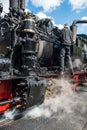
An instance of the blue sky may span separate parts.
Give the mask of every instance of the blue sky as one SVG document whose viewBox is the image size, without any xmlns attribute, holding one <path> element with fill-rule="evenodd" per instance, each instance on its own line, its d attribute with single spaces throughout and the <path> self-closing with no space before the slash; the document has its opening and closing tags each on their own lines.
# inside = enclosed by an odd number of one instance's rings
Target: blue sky
<svg viewBox="0 0 87 130">
<path fill-rule="evenodd" d="M 26 4 L 26 8 L 27 8 L 31 11 L 32 11 L 40 17 L 43 18 L 45 16 L 54 18 L 53 19 L 55 24 L 58 25 L 59 25 L 60 29 L 64 23 L 69 23 L 71 25 L 73 21 L 74 20 L 78 20 L 79 18 L 79 20 L 83 19 L 87 19 L 87 0 L 27 0 Z M 78 33 L 86 33 L 87 35 L 87 25 L 85 24 L 81 25 L 83 24 L 79 25 L 78 23 Z M 48 7 L 46 6 L 48 3 Z"/>
<path fill-rule="evenodd" d="M 27 5 L 26 6 L 28 9 L 32 11 L 36 14 L 39 12 L 42 12 L 48 16 L 52 16 L 50 17 L 54 18 L 56 24 L 64 24 L 65 22 L 69 22 L 71 24 L 74 19 L 80 19 L 85 16 L 87 16 L 87 8 L 83 9 L 78 10 L 80 9 L 73 10 L 72 7 L 72 5 L 70 4 L 68 0 L 64 0 L 64 2 L 62 2 L 60 6 L 58 6 L 54 9 L 50 11 L 45 12 L 42 5 L 42 8 L 41 6 L 35 7 L 35 5 L 33 5 L 31 1 L 28 1 Z"/>
<path fill-rule="evenodd" d="M 31 11 L 35 14 L 41 18 L 47 17 L 51 17 L 53 19 L 53 23 L 57 26 L 62 27 L 64 23 L 69 23 L 69 25 L 71 25 L 73 21 L 73 20 L 77 20 L 86 19 L 87 21 L 87 0 L 26 0 L 26 9 L 27 9 Z M 82 25 L 78 25 L 78 33 L 86 33 L 87 35 L 87 24 L 80 24 Z M 4 6 L 4 11 L 8 12 L 9 2 L 9 0 L 0 0 L 0 2 L 2 2 Z"/>
</svg>

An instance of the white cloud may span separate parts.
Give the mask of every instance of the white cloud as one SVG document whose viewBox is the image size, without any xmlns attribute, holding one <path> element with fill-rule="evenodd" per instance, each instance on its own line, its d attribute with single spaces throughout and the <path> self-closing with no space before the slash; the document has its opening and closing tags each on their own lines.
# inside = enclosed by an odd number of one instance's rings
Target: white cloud
<svg viewBox="0 0 87 130">
<path fill-rule="evenodd" d="M 3 11 L 5 11 L 7 14 L 9 10 L 9 0 L 0 0 L 0 3 L 4 4 L 3 5 Z M 5 13 L 1 13 L 3 14 Z"/>
<path fill-rule="evenodd" d="M 51 19 L 53 24 L 55 24 L 55 23 L 54 19 L 50 16 L 48 16 L 43 12 L 39 12 L 36 14 L 39 18 L 40 19 L 47 18 Z"/>
<path fill-rule="evenodd" d="M 78 13 L 81 9 L 87 8 L 87 0 L 69 0 L 69 1 L 71 5 L 73 10 L 77 10 Z"/>
<path fill-rule="evenodd" d="M 61 24 L 59 24 L 57 25 L 59 29 L 63 29 L 63 25 Z"/>
<path fill-rule="evenodd" d="M 59 27 L 59 29 L 62 29 L 63 27 L 63 25 L 61 24 L 56 25 L 58 24 L 56 24 L 54 19 L 50 16 L 48 16 L 43 12 L 39 12 L 36 14 L 40 19 L 44 18 L 48 18 L 52 19 L 52 21 L 53 25 Z"/>
<path fill-rule="evenodd" d="M 63 25 L 61 24 L 56 24 L 54 20 L 53 21 L 53 25 L 59 28 L 59 29 L 63 29 Z"/>
<path fill-rule="evenodd" d="M 44 18 L 48 18 L 48 17 L 45 13 L 41 12 L 39 12 L 36 14 L 40 19 Z"/>
<path fill-rule="evenodd" d="M 87 23 L 82 23 L 84 24 L 78 24 L 77 27 L 78 27 L 77 32 L 79 34 L 87 34 Z M 80 19 L 83 20 L 87 20 L 87 16 L 84 16 Z"/>
<path fill-rule="evenodd" d="M 60 6 L 63 1 L 64 0 L 31 0 L 32 4 L 37 7 L 42 7 L 44 11 L 44 12 L 48 12 L 53 10 L 57 7 Z"/>
<path fill-rule="evenodd" d="M 85 16 L 80 19 L 84 20 L 87 20 L 87 16 Z"/>
<path fill-rule="evenodd" d="M 78 25 L 77 35 L 78 34 L 86 34 L 87 36 L 87 24 L 86 26 L 82 25 Z"/>
</svg>

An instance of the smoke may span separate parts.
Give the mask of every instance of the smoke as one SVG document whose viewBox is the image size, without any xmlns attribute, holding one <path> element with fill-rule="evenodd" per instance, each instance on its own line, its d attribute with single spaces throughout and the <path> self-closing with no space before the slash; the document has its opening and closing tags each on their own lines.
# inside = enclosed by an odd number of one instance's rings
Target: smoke
<svg viewBox="0 0 87 130">
<path fill-rule="evenodd" d="M 64 79 L 60 78 L 62 79 L 53 79 L 47 80 L 47 83 L 48 85 L 45 97 L 44 103 L 42 105 L 31 107 L 33 108 L 25 113 L 27 114 L 24 114 L 24 119 L 30 118 L 34 119 L 32 118 L 40 118 L 38 117 L 48 118 L 52 117 L 56 113 L 58 113 L 58 119 L 64 118 L 63 117 L 67 114 L 72 114 L 74 113 L 79 114 L 79 113 L 85 116 L 87 115 L 87 104 L 86 104 L 84 99 L 86 99 L 87 97 L 87 95 L 83 93 L 82 92 L 80 96 L 79 97 L 79 93 L 73 92 L 72 89 L 72 85 L 69 81 L 68 79 Z M 4 116 L 6 120 L 7 119 L 13 119 L 14 117 L 17 113 L 18 112 L 14 109 L 15 110 L 5 112 Z"/>
<path fill-rule="evenodd" d="M 80 69 L 82 65 L 82 63 L 80 59 L 75 59 L 73 63 L 73 68 L 77 68 Z"/>
<path fill-rule="evenodd" d="M 57 113 L 59 114 L 58 119 L 60 119 L 64 117 L 64 115 L 69 114 L 77 113 L 77 114 L 79 113 L 85 116 L 87 112 L 87 105 L 84 100 L 85 99 L 86 99 L 85 95 L 84 94 L 79 96 L 78 93 L 73 92 L 71 88 L 72 88 L 72 84 L 70 84 L 70 82 L 68 80 L 64 79 L 59 79 L 61 80 L 55 79 L 50 79 L 52 80 L 48 81 L 50 85 L 48 85 L 48 89 L 46 95 L 44 103 L 42 105 L 34 107 L 33 109 L 28 111 L 25 115 L 24 117 L 25 119 L 30 118 L 39 118 L 37 117 L 49 118 Z M 50 87 L 50 91 L 49 89 Z"/>
<path fill-rule="evenodd" d="M 5 119 L 14 119 L 15 115 L 17 114 L 17 110 L 15 109 L 11 110 L 7 110 L 4 114 L 3 116 L 4 118 Z"/>
<path fill-rule="evenodd" d="M 25 115 L 25 118 L 29 118 L 27 117 L 32 118 L 43 117 L 47 118 L 51 117 L 54 113 L 58 112 L 62 112 L 61 111 L 65 113 L 72 113 L 73 111 L 74 102 L 73 101 L 74 94 L 71 88 L 72 85 L 70 84 L 68 80 L 63 79 L 57 80 L 59 79 L 52 79 L 49 81 L 50 86 L 49 86 L 47 91 L 46 94 L 45 100 L 43 104 L 39 106 L 36 107 L 30 111 Z"/>
<path fill-rule="evenodd" d="M 79 95 L 80 94 L 72 91 L 72 84 L 70 83 L 68 79 L 64 79 L 60 78 L 62 79 L 53 79 L 47 80 L 47 83 L 48 85 L 45 97 L 44 103 L 41 105 L 32 107 L 32 109 L 26 112 L 26 115 L 24 112 L 24 119 L 28 119 L 29 118 L 33 119 L 41 117 L 44 118 L 49 118 L 56 114 L 56 112 L 58 116 L 58 120 L 62 120 L 60 119 L 65 118 L 66 114 L 75 114 L 75 112 L 78 116 L 79 113 L 83 115 L 85 117 L 87 114 L 87 104 L 86 104 L 84 99 L 86 99 L 87 97 L 86 93 L 81 93 L 80 97 Z M 18 112 L 14 109 L 15 110 L 5 112 L 4 116 L 6 120 L 7 119 L 14 119 L 14 117 L 17 113 Z"/>
</svg>

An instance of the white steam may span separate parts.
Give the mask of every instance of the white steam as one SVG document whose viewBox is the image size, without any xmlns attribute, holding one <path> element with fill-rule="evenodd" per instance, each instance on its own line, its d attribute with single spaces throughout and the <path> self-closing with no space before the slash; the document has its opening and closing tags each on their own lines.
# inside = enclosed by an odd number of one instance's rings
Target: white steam
<svg viewBox="0 0 87 130">
<path fill-rule="evenodd" d="M 33 109 L 28 111 L 24 116 L 25 119 L 30 118 L 39 118 L 37 117 L 49 118 L 54 115 L 55 115 L 56 112 L 59 113 L 58 119 L 60 119 L 64 117 L 64 115 L 69 114 L 77 113 L 77 114 L 79 113 L 85 116 L 87 112 L 87 104 L 86 104 L 84 99 L 86 99 L 87 97 L 87 95 L 83 93 L 82 97 L 81 94 L 79 97 L 78 93 L 73 92 L 72 89 L 72 84 L 67 80 L 69 79 L 49 79 L 51 80 L 47 81 L 48 82 L 48 86 L 44 102 L 42 105 L 34 107 Z M 15 110 L 6 112 L 5 113 L 4 115 L 6 119 L 13 119 L 16 113 L 16 111 Z"/>
<path fill-rule="evenodd" d="M 57 80 L 59 79 L 51 79 L 52 84 L 53 83 L 52 85 L 54 86 L 50 86 L 51 88 L 50 92 L 51 91 L 50 93 L 49 91 L 47 96 L 46 94 L 46 98 L 43 104 L 39 106 L 36 107 L 30 111 L 25 115 L 25 118 L 32 117 L 30 118 L 45 117 L 50 117 L 55 113 L 62 110 L 65 113 L 72 113 L 73 111 L 72 107 L 74 106 L 73 100 L 74 100 L 73 98 L 74 94 L 71 88 L 71 83 L 70 85 L 69 81 L 63 79 Z"/>
<path fill-rule="evenodd" d="M 73 63 L 73 67 L 76 68 L 80 68 L 82 65 L 82 63 L 80 59 L 75 59 Z"/>
<path fill-rule="evenodd" d="M 72 100 L 71 99 L 73 95 L 73 93 L 71 89 L 71 84 L 66 80 L 62 79 L 58 80 L 60 79 L 52 79 L 48 81 L 48 91 L 47 89 L 45 100 L 43 104 L 39 106 L 37 106 L 33 109 L 28 112 L 25 116 L 25 118 L 28 117 L 34 118 L 39 117 L 44 117 L 48 118 L 50 117 L 59 110 L 62 110 L 68 113 L 72 112 L 71 109 Z M 7 119 L 13 119 L 17 113 L 18 112 L 14 109 L 15 110 L 9 111 L 9 110 L 4 113 L 4 118 Z"/>
<path fill-rule="evenodd" d="M 79 113 L 80 113 L 84 115 L 85 115 L 86 112 L 87 114 L 87 106 L 84 100 L 84 98 L 86 98 L 84 94 L 84 97 L 80 96 L 76 93 L 71 90 L 72 86 L 69 82 L 68 80 L 60 79 L 61 80 L 55 79 L 51 79 L 50 83 L 51 87 L 50 85 L 51 89 L 50 87 L 51 92 L 48 92 L 48 96 L 47 94 L 44 102 L 42 105 L 38 106 L 31 110 L 27 112 L 27 113 L 24 118 L 26 119 L 27 118 L 36 118 L 40 117 L 49 118 L 54 114 L 57 112 L 58 112 L 60 116 L 57 117 L 60 119 L 66 114 Z M 62 111 L 62 115 L 61 113 Z"/>
<path fill-rule="evenodd" d="M 13 110 L 9 110 L 4 113 L 4 118 L 7 119 L 13 119 L 17 113 L 17 112 L 14 108 Z"/>
</svg>

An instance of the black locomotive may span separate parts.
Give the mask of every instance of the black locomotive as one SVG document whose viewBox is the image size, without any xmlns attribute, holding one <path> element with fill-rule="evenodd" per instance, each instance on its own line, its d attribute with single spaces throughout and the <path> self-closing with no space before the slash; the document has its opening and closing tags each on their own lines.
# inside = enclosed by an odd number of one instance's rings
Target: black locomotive
<svg viewBox="0 0 87 130">
<path fill-rule="evenodd" d="M 47 18 L 43 19 L 40 19 L 35 15 L 31 12 L 29 12 L 25 11 L 25 0 L 9 0 L 9 13 L 4 13 L 6 14 L 2 17 L 1 18 L 1 14 L 3 11 L 3 6 L 0 2 L 0 113 L 4 113 L 7 109 L 12 108 L 14 107 L 18 109 L 23 110 L 32 105 L 38 104 L 43 102 L 46 89 L 46 80 L 43 76 L 48 73 L 49 68 L 57 64 L 55 57 L 58 56 L 58 49 L 59 43 L 58 38 L 59 32 L 55 26 L 54 28 L 51 19 Z"/>
<path fill-rule="evenodd" d="M 9 13 L 4 15 L 2 19 L 1 15 L 3 8 L 2 4 L 0 4 L 0 113 L 2 113 L 8 109 L 14 107 L 19 108 L 22 110 L 29 106 L 34 105 L 40 103 L 44 100 L 44 96 L 46 88 L 46 80 L 37 75 L 40 70 L 40 68 L 37 57 L 37 51 L 38 53 L 37 47 L 38 39 L 36 35 L 36 24 L 35 22 L 36 18 L 32 13 L 26 12 L 24 11 L 25 7 L 25 1 L 23 0 L 9 0 Z"/>
<path fill-rule="evenodd" d="M 50 74 L 52 70 L 52 75 L 55 69 L 56 71 L 56 67 L 58 67 L 58 63 L 59 45 L 60 44 L 59 40 L 60 30 L 56 27 L 53 26 L 51 19 L 47 18 L 43 19 L 40 19 L 35 15 L 31 12 L 26 12 L 25 9 L 25 0 L 9 0 L 9 13 L 4 15 L 4 17 L 1 17 L 1 14 L 3 10 L 3 6 L 0 2 L 0 114 L 6 111 L 7 109 L 12 108 L 14 107 L 18 109 L 23 110 L 32 105 L 39 104 L 37 103 L 42 103 L 44 99 L 46 88 L 46 81 L 45 76 Z"/>
</svg>

